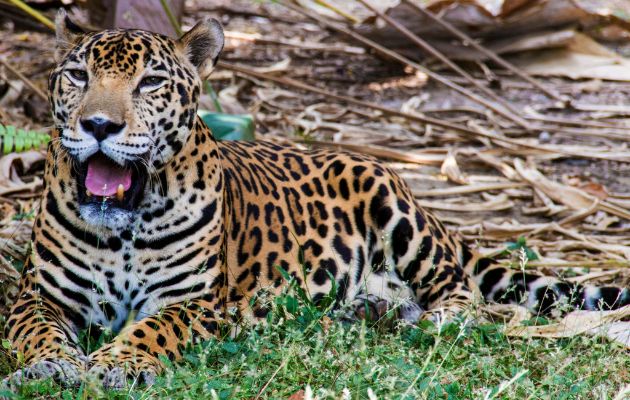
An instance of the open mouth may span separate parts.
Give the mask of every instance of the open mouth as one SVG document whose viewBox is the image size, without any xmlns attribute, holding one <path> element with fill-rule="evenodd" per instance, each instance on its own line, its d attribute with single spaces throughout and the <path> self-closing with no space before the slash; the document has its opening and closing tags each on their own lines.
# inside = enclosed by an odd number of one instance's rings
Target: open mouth
<svg viewBox="0 0 630 400">
<path fill-rule="evenodd" d="M 138 206 L 141 200 L 147 178 L 147 172 L 140 163 L 132 163 L 125 166 L 121 166 L 100 152 L 92 156 L 84 163 L 79 166 L 78 187 L 79 191 L 78 195 L 80 204 L 97 203 L 128 210 L 132 210 Z"/>
</svg>

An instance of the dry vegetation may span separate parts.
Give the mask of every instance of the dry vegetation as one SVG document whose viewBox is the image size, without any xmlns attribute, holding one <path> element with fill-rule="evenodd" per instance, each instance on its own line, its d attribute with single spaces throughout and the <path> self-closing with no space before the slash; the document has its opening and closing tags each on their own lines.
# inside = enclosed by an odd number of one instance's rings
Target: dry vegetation
<svg viewBox="0 0 630 400">
<path fill-rule="evenodd" d="M 325 25 L 334 19 L 320 17 L 309 8 L 305 13 L 287 9 L 282 3 L 240 1 L 189 1 L 184 20 L 186 26 L 204 15 L 218 16 L 227 30 L 228 41 L 221 64 L 211 79 L 225 112 L 254 114 L 258 138 L 304 146 L 329 146 L 371 154 L 387 161 L 410 184 L 420 204 L 434 212 L 473 246 L 519 268 L 535 268 L 576 281 L 630 286 L 630 121 L 630 79 L 544 77 L 534 84 L 484 58 L 459 63 L 468 75 L 457 74 L 435 56 L 408 45 L 394 61 L 381 49 L 354 40 Z M 588 398 L 593 392 L 612 399 L 627 383 L 628 357 L 624 345 L 576 338 L 555 344 L 529 339 L 496 338 L 475 327 L 470 339 L 462 339 L 457 331 L 446 337 L 446 344 L 429 330 L 415 336 L 405 331 L 377 339 L 369 328 L 358 336 L 364 341 L 360 351 L 352 348 L 352 334 L 335 327 L 328 338 L 346 365 L 317 375 L 310 369 L 334 363 L 325 352 L 303 356 L 300 342 L 315 351 L 319 347 L 303 336 L 308 330 L 287 327 L 279 332 L 264 332 L 219 346 L 219 350 L 199 350 L 182 370 L 173 373 L 152 392 L 135 392 L 138 396 L 157 395 L 179 396 L 182 388 L 207 395 L 211 392 L 250 398 L 265 384 L 265 396 L 286 397 L 308 384 L 332 390 L 320 396 L 338 396 L 348 387 L 353 398 L 367 396 L 368 386 L 382 395 L 474 397 Z M 16 270 L 26 255 L 32 221 L 41 187 L 41 153 L 31 152 L 0 157 L 0 313 L 5 314 L 15 292 Z M 5 24 L 0 32 L 0 59 L 18 69 L 42 91 L 52 62 L 53 36 Z M 0 124 L 49 129 L 51 121 L 45 100 L 0 64 Z M 506 332 L 513 335 L 570 336 L 587 331 L 608 333 L 629 346 L 627 322 L 608 332 L 594 328 L 629 317 L 627 308 L 604 319 L 571 315 L 576 330 L 567 329 L 566 321 L 540 329 L 517 329 L 515 323 L 531 317 L 516 308 L 490 308 L 486 317 L 499 321 L 516 317 Z M 403 371 L 401 361 L 415 372 L 366 372 L 354 364 L 391 362 Z M 630 54 L 630 47 L 624 41 L 597 50 L 609 58 L 614 47 L 619 54 Z M 581 376 L 578 371 L 593 372 L 575 394 L 568 375 Z M 213 388 L 192 379 L 200 368 L 218 384 Z M 506 367 L 480 373 L 479 356 Z M 386 340 L 400 340 L 403 336 L 407 356 L 388 347 Z M 612 379 L 592 357 L 609 357 Z M 261 345 L 276 354 L 265 361 L 254 356 Z M 546 50 L 535 49 L 510 60 L 534 59 Z M 247 362 L 238 370 L 238 358 L 230 343 L 242 350 Z M 249 380 L 248 362 L 260 369 L 260 378 Z M 447 388 L 469 373 L 482 378 Z M 492 347 L 514 353 L 514 360 L 492 353 Z M 422 368 L 422 353 L 441 354 Z M 392 358 L 377 351 L 370 355 L 369 346 L 394 351 Z M 568 381 L 546 382 L 545 371 Z M 367 23 L 359 30 L 380 40 Z M 213 109 L 209 94 L 203 98 L 202 108 Z M 233 381 L 221 375 L 221 368 L 236 374 Z M 170 386 L 178 376 L 189 385 Z M 227 386 L 256 388 L 225 392 Z M 448 369 L 457 353 L 463 362 Z M 291 357 L 304 357 L 304 365 L 297 365 Z M 542 31 L 524 32 L 536 40 Z M 365 380 L 352 381 L 348 376 L 356 373 Z M 614 384 L 600 388 L 605 376 Z M 582 45 L 587 36 L 573 32 Z M 524 370 L 528 378 L 511 380 Z M 557 46 L 561 51 L 571 51 L 572 45 Z M 503 382 L 514 387 L 498 391 Z M 390 52 L 397 47 L 387 44 L 383 50 Z M 424 379 L 440 373 L 441 379 Z M 384 379 L 365 378 L 371 373 Z M 453 52 L 444 51 L 449 61 Z"/>
</svg>

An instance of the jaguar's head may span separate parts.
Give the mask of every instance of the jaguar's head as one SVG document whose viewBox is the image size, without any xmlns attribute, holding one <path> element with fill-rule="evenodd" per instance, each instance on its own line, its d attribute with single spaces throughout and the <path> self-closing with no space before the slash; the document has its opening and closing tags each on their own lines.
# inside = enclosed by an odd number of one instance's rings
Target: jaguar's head
<svg viewBox="0 0 630 400">
<path fill-rule="evenodd" d="M 104 201 L 112 212 L 133 212 L 140 202 L 148 180 L 178 154 L 189 138 L 194 125 L 202 82 L 212 71 L 224 42 L 223 30 L 217 20 L 209 19 L 199 23 L 177 40 L 141 30 L 109 30 L 98 32 L 85 32 L 62 11 L 56 17 L 56 40 L 55 59 L 57 64 L 50 77 L 49 83 L 50 97 L 60 147 L 70 155 L 76 175 L 78 198 L 81 214 L 90 223 L 92 212 L 101 208 Z"/>
</svg>

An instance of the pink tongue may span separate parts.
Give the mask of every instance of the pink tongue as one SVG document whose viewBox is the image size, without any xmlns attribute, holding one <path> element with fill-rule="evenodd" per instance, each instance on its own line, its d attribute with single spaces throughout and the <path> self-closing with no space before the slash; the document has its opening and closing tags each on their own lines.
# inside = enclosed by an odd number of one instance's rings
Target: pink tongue
<svg viewBox="0 0 630 400">
<path fill-rule="evenodd" d="M 88 191 L 97 196 L 111 196 L 116 194 L 118 186 L 122 184 L 125 191 L 129 189 L 131 185 L 131 170 L 123 168 L 113 162 L 104 156 L 100 154 L 93 157 L 89 160 L 85 185 Z"/>
</svg>

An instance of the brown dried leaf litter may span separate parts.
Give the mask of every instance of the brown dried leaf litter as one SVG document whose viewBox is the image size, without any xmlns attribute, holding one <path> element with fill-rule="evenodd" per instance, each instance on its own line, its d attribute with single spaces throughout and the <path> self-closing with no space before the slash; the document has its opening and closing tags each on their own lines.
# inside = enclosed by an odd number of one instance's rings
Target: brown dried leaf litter
<svg viewBox="0 0 630 400">
<path fill-rule="evenodd" d="M 603 78 L 575 81 L 562 78 L 543 78 L 543 84 L 572 99 L 573 108 L 563 108 L 527 83 L 479 57 L 472 63 L 462 64 L 477 80 L 490 87 L 521 114 L 532 127 L 523 127 L 438 84 L 421 73 L 375 57 L 370 49 L 278 4 L 235 1 L 221 8 L 223 21 L 230 32 L 224 58 L 227 67 L 216 70 L 212 81 L 228 111 L 241 112 L 246 109 L 256 117 L 259 138 L 305 147 L 326 146 L 366 153 L 387 161 L 407 182 L 421 205 L 430 209 L 473 246 L 510 264 L 516 261 L 502 252 L 506 243 L 522 235 L 541 258 L 527 266 L 595 284 L 610 283 L 630 285 L 630 151 L 627 144 L 630 136 L 630 109 L 626 106 L 630 85 L 622 81 L 612 82 Z M 28 214 L 38 206 L 34 199 L 41 187 L 41 166 L 29 171 L 27 158 L 11 161 L 5 156 L 0 161 L 0 233 L 1 247 L 0 278 L 5 288 L 17 278 L 10 262 L 25 259 L 32 221 Z M 47 67 L 37 55 L 52 47 L 52 37 L 44 35 L 33 38 L 4 30 L 0 56 L 11 61 L 43 89 Z M 1 110 L 0 123 L 23 123 L 38 127 L 50 126 L 50 119 L 33 124 L 24 105 L 31 96 L 24 88 Z M 474 93 L 476 88 L 438 63 L 429 61 L 428 67 Z M 541 51 L 533 38 L 544 37 L 541 30 L 519 31 L 519 41 L 527 51 Z M 359 29 L 379 41 L 382 22 L 371 19 Z M 322 89 L 317 93 L 281 82 L 285 77 Z M 205 13 L 190 9 L 185 21 L 190 24 Z M 19 84 L 0 70 L 0 83 L 9 81 L 13 89 Z M 349 96 L 364 103 L 349 103 L 327 93 Z M 484 43 L 496 44 L 490 28 L 486 29 Z M 232 69 L 228 65 L 245 66 L 259 75 Z M 247 9 L 249 13 L 230 13 L 231 8 Z M 202 106 L 210 108 L 212 102 L 204 96 Z M 412 57 L 421 57 L 423 53 L 413 48 Z M 423 122 L 433 119 L 446 123 L 441 125 Z M 557 41 L 553 45 L 561 49 L 571 49 Z M 440 45 L 441 37 L 429 42 Z M 516 45 L 508 49 L 518 55 Z"/>
</svg>

